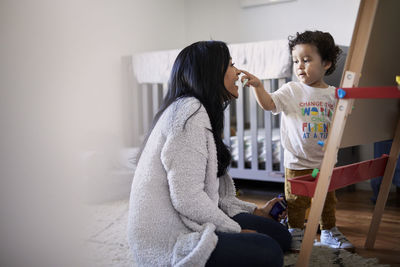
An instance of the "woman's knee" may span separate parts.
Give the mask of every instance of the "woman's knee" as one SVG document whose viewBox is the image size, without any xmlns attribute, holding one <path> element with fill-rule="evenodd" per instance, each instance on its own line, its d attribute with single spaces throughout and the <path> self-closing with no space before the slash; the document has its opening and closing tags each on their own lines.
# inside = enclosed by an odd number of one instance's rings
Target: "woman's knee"
<svg viewBox="0 0 400 267">
<path fill-rule="evenodd" d="M 283 253 L 278 242 L 266 235 L 262 234 L 247 233 L 243 234 L 239 234 L 217 233 L 219 238 L 216 249 L 213 252 L 208 261 L 206 266 L 250 266 L 277 266 L 281 267 L 283 264 Z"/>
<path fill-rule="evenodd" d="M 268 241 L 268 242 L 264 248 L 264 253 L 261 255 L 263 263 L 263 266 L 268 266 L 279 267 L 283 266 L 283 259 L 284 257 L 283 252 L 279 243 L 272 239 Z"/>
<path fill-rule="evenodd" d="M 284 252 L 289 250 L 291 246 L 292 237 L 288 230 L 285 226 L 280 223 L 276 221 L 270 220 L 269 225 L 270 230 L 266 234 L 270 237 L 274 239 L 279 244 L 281 248 Z"/>
<path fill-rule="evenodd" d="M 287 228 L 280 223 L 272 219 L 262 217 L 251 214 L 241 213 L 233 217 L 234 220 L 240 224 L 242 228 L 255 230 L 260 233 L 268 236 L 272 238 L 277 241 L 283 251 L 286 251 L 290 249 L 291 243 L 292 238 Z"/>
<path fill-rule="evenodd" d="M 285 252 L 290 250 L 292 240 L 292 236 L 291 235 L 287 229 L 284 229 L 281 234 L 280 243 L 281 249 Z"/>
<path fill-rule="evenodd" d="M 279 266 L 279 267 L 283 266 L 283 252 L 279 243 L 275 240 L 269 236 L 262 234 L 248 234 L 246 241 L 242 243 L 243 247 L 240 249 L 246 248 L 247 253 L 244 253 L 247 255 L 246 266 L 273 266 L 271 267 Z"/>
</svg>

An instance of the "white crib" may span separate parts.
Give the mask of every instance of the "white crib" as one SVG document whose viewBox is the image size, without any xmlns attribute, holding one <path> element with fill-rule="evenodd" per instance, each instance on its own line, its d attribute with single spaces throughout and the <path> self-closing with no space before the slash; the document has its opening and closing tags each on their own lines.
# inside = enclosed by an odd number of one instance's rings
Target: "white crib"
<svg viewBox="0 0 400 267">
<path fill-rule="evenodd" d="M 224 141 L 231 149 L 233 159 L 231 164 L 230 173 L 234 178 L 279 182 L 284 182 L 283 151 L 280 140 L 280 116 L 273 116 L 271 112 L 262 110 L 256 102 L 252 89 L 239 87 L 239 98 L 231 103 L 225 111 L 224 136 Z M 269 79 L 263 80 L 264 86 L 269 92 L 273 92 L 290 79 L 281 79 Z"/>
<path fill-rule="evenodd" d="M 233 178 L 278 182 L 284 182 L 283 156 L 279 134 L 280 116 L 274 116 L 268 111 L 263 111 L 258 105 L 253 95 L 252 89 L 239 85 L 239 98 L 231 103 L 225 111 L 224 136 L 224 142 L 230 147 L 233 158 L 230 169 L 230 173 Z M 172 50 L 168 51 L 160 51 L 131 56 L 133 73 L 139 89 L 138 95 L 141 124 L 141 134 L 145 135 L 150 127 L 151 122 L 160 105 L 167 90 L 167 82 L 171 67 L 180 50 Z M 286 40 L 245 43 L 246 44 L 229 45 L 231 55 L 237 66 L 255 74 L 262 80 L 267 91 L 272 92 L 291 79 L 291 66 L 289 53 Z M 160 61 L 165 62 L 164 67 L 160 67 Z M 272 58 L 268 55 L 272 49 Z"/>
</svg>

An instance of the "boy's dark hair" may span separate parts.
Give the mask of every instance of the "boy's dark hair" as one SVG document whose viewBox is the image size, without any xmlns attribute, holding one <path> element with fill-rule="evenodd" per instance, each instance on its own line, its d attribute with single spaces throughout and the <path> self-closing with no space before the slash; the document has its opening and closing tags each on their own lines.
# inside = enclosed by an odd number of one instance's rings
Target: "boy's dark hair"
<svg viewBox="0 0 400 267">
<path fill-rule="evenodd" d="M 201 41 L 192 44 L 183 49 L 178 55 L 173 65 L 168 85 L 168 91 L 159 110 L 155 116 L 150 130 L 143 145 L 142 150 L 139 155 L 140 156 L 151 132 L 158 120 L 166 109 L 176 100 L 185 97 L 194 97 L 199 100 L 205 108 L 210 119 L 212 129 L 209 129 L 213 134 L 217 150 L 218 166 L 218 177 L 226 173 L 228 167 L 231 161 L 231 153 L 223 142 L 222 137 L 224 122 L 224 110 L 232 98 L 232 94 L 224 87 L 224 77 L 231 57 L 226 43 L 219 41 Z"/>
<path fill-rule="evenodd" d="M 302 33 L 297 32 L 295 36 L 289 36 L 289 47 L 290 53 L 296 45 L 301 44 L 307 44 L 314 45 L 317 49 L 323 61 L 327 61 L 332 63 L 330 68 L 326 71 L 325 75 L 329 75 L 333 73 L 336 68 L 336 65 L 338 58 L 342 51 L 335 43 L 333 38 L 330 33 L 326 32 L 318 31 L 306 31 Z"/>
</svg>

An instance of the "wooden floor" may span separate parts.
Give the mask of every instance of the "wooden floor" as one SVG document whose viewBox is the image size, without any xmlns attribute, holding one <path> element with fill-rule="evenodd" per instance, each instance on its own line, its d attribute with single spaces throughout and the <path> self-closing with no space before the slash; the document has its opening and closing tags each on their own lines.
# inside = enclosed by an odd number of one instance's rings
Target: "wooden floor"
<svg viewBox="0 0 400 267">
<path fill-rule="evenodd" d="M 338 227 L 354 245 L 358 254 L 366 258 L 375 257 L 379 259 L 379 263 L 384 264 L 389 264 L 392 266 L 400 266 L 400 192 L 391 192 L 388 199 L 376 240 L 374 249 L 370 250 L 364 249 L 364 244 L 373 212 L 374 205 L 370 199 L 372 196 L 372 191 L 350 191 L 346 189 L 340 189 L 336 194 L 338 201 L 336 214 Z M 261 205 L 279 193 L 284 191 L 282 185 L 249 181 L 236 180 L 235 183 L 239 193 L 239 198 Z"/>
</svg>

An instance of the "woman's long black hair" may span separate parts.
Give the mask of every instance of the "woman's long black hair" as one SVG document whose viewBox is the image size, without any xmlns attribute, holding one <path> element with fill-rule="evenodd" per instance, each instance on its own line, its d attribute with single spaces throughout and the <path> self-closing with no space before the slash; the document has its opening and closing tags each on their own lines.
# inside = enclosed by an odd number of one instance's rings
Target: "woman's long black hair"
<svg viewBox="0 0 400 267">
<path fill-rule="evenodd" d="M 230 60 L 230 55 L 228 47 L 224 42 L 218 41 L 200 41 L 192 44 L 181 51 L 178 55 L 174 63 L 168 85 L 168 91 L 159 110 L 155 116 L 150 130 L 143 144 L 143 149 L 151 132 L 162 114 L 173 102 L 180 98 L 187 97 L 194 97 L 199 100 L 206 110 L 210 119 L 212 129 L 209 129 L 213 134 L 217 150 L 218 166 L 218 177 L 226 173 L 228 167 L 231 161 L 231 156 L 230 152 L 222 140 L 222 135 L 224 123 L 224 111 L 232 96 L 226 89 L 224 85 L 224 76 Z"/>
</svg>

